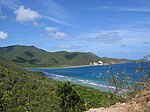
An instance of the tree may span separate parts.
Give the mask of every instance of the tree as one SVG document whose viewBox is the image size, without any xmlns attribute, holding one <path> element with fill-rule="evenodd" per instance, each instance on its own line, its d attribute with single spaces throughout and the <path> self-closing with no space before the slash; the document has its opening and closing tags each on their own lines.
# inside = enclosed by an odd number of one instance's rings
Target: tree
<svg viewBox="0 0 150 112">
<path fill-rule="evenodd" d="M 58 86 L 57 91 L 58 96 L 61 98 L 61 102 L 60 107 L 61 107 L 63 112 L 79 112 L 84 110 L 84 103 L 81 99 L 79 95 L 77 93 L 73 88 L 70 82 L 64 82 L 63 84 Z"/>
</svg>

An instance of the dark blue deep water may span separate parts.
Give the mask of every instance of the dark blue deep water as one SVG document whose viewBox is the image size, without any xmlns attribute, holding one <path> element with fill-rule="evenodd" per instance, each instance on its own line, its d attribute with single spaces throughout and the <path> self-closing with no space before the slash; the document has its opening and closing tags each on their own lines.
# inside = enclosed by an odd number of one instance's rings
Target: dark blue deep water
<svg viewBox="0 0 150 112">
<path fill-rule="evenodd" d="M 90 66 L 84 67 L 66 68 L 27 68 L 28 70 L 35 71 L 39 71 L 44 73 L 47 77 L 62 81 L 71 81 L 72 83 L 79 84 L 95 88 L 101 90 L 107 91 L 109 87 L 110 88 L 113 88 L 113 86 L 110 86 L 107 81 L 106 81 L 102 78 L 101 77 L 105 77 L 105 79 L 109 79 L 109 76 L 111 76 L 110 70 L 111 70 L 109 65 L 105 65 L 107 66 Z M 135 81 L 139 79 L 139 74 L 136 73 L 137 68 L 141 65 L 137 65 L 134 63 L 125 63 L 123 64 L 116 64 L 112 65 L 112 70 L 114 74 L 116 73 L 121 74 L 122 77 L 124 77 L 128 74 L 132 74 L 132 77 Z M 142 67 L 148 74 L 148 64 L 144 63 L 143 62 Z M 96 77 L 99 76 L 101 73 L 101 76 L 100 78 Z"/>
</svg>

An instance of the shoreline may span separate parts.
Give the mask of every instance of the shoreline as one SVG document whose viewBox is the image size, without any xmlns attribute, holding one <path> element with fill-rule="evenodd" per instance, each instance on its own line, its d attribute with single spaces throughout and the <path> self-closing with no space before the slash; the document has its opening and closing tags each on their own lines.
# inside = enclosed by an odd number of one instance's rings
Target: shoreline
<svg viewBox="0 0 150 112">
<path fill-rule="evenodd" d="M 72 79 L 70 80 L 71 79 L 67 80 L 65 77 L 63 80 L 64 81 L 70 81 L 72 83 L 82 85 L 87 87 L 91 87 L 98 90 L 105 91 L 111 88 L 114 88 L 112 87 L 107 86 L 109 85 L 105 85 L 91 81 L 83 80 L 85 81 L 79 80 L 72 81 Z M 36 67 L 38 70 L 38 68 L 41 69 L 59 69 L 72 68 L 76 68 L 89 67 L 96 66 L 94 67 L 99 66 L 99 67 L 102 66 L 110 66 L 108 65 L 82 65 L 78 66 L 69 66 L 55 67 L 54 68 L 48 67 Z M 62 78 L 61 74 L 60 76 L 56 74 L 55 73 L 56 77 L 49 77 L 46 72 L 40 71 L 42 74 L 48 78 L 51 78 L 55 80 L 62 81 L 61 77 Z M 124 64 L 122 63 L 115 63 L 112 65 L 119 64 Z"/>
<path fill-rule="evenodd" d="M 105 65 L 79 65 L 77 66 L 66 66 L 54 67 L 24 67 L 27 68 L 46 68 L 55 69 L 68 68 L 78 68 L 85 67 L 98 66 L 107 66 Z"/>
<path fill-rule="evenodd" d="M 24 67 L 27 68 L 46 68 L 55 69 L 59 69 L 63 68 L 61 69 L 66 68 L 77 68 L 86 67 L 99 66 L 106 66 L 111 64 L 107 64 L 105 65 L 84 65 L 70 66 L 64 66 L 66 65 L 62 66 L 60 66 L 56 67 L 58 66 L 54 67 Z M 119 63 L 115 63 L 111 65 L 119 64 L 122 64 L 127 63 L 129 62 L 123 62 Z"/>
<path fill-rule="evenodd" d="M 61 79 L 63 77 L 60 76 L 62 75 L 59 76 L 61 77 L 60 80 L 58 77 L 57 79 L 55 78 L 49 77 L 46 75 L 50 73 L 44 72 L 39 72 L 42 73 L 46 78 L 50 78 L 57 81 L 64 82 L 68 81 L 72 83 L 73 84 L 82 86 L 87 87 L 88 87 L 101 91 L 106 92 L 110 90 L 116 88 L 113 86 L 111 86 L 103 84 L 98 83 L 91 81 L 89 83 L 89 80 L 75 79 L 75 81 L 73 80 Z"/>
</svg>

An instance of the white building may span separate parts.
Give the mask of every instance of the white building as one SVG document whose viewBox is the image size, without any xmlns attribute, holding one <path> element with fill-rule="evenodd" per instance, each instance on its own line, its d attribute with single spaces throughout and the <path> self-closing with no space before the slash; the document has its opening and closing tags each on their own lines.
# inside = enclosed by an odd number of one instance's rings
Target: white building
<svg viewBox="0 0 150 112">
<path fill-rule="evenodd" d="M 97 61 L 99 62 L 90 62 L 90 65 L 103 65 L 105 64 L 101 61 Z"/>
<path fill-rule="evenodd" d="M 99 66 L 100 65 L 101 65 L 105 64 L 101 61 L 98 61 Z"/>
</svg>

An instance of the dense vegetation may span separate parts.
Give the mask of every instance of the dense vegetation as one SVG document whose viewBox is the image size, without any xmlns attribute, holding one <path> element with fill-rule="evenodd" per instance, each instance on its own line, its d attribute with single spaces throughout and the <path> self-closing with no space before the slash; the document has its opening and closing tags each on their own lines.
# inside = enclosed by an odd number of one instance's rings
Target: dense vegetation
<svg viewBox="0 0 150 112">
<path fill-rule="evenodd" d="M 126 60 L 120 60 L 105 58 L 101 58 L 91 53 L 77 52 L 68 52 L 64 51 L 56 52 L 48 52 L 41 49 L 39 49 L 33 46 L 27 46 L 13 45 L 15 46 L 1 47 L 0 48 L 0 57 L 5 57 L 6 59 L 11 61 L 16 64 L 20 66 L 32 66 L 45 67 L 68 66 L 85 65 L 89 65 L 90 62 L 97 61 L 102 60 L 100 61 L 107 62 L 121 62 Z"/>
<path fill-rule="evenodd" d="M 0 111 L 9 112 L 40 112 L 65 112 L 69 111 L 67 110 L 74 112 L 78 112 L 82 111 L 86 109 L 104 106 L 105 107 L 120 101 L 121 100 L 122 102 L 122 100 L 119 96 L 111 94 L 111 100 L 109 96 L 108 98 L 108 93 L 99 91 L 88 87 L 84 87 L 79 85 L 73 85 L 67 82 L 59 82 L 52 79 L 46 78 L 42 73 L 32 72 L 25 70 L 22 69 L 11 64 L 4 59 L 0 58 Z M 110 92 L 109 95 L 110 97 Z"/>
</svg>

